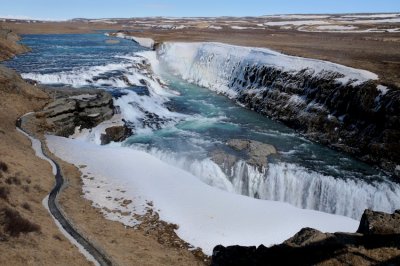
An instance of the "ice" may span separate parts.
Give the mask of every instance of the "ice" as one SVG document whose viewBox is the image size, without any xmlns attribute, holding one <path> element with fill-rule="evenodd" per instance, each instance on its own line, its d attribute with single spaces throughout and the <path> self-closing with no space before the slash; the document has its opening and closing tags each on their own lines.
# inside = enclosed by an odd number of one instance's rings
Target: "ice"
<svg viewBox="0 0 400 266">
<path fill-rule="evenodd" d="M 232 87 L 233 79 L 240 80 L 244 80 L 244 73 L 246 68 L 251 67 L 260 67 L 264 66 L 276 68 L 278 70 L 284 71 L 292 75 L 305 71 L 312 76 L 323 79 L 333 75 L 337 75 L 336 82 L 355 86 L 370 80 L 374 80 L 379 77 L 371 72 L 344 66 L 326 61 L 285 55 L 269 49 L 259 48 L 244 47 L 218 43 L 195 43 L 167 42 L 162 44 L 158 51 L 158 56 L 162 66 L 172 73 L 179 76 L 185 80 L 229 96 L 229 97 L 234 98 L 240 88 Z"/>
<path fill-rule="evenodd" d="M 354 232 L 358 226 L 358 222 L 349 218 L 310 210 L 302 210 L 285 203 L 255 199 L 223 191 L 205 184 L 194 176 L 182 170 L 169 165 L 146 153 L 128 148 L 100 146 L 86 142 L 53 136 L 46 136 L 47 142 L 51 151 L 61 158 L 76 165 L 86 165 L 85 171 L 90 172 L 95 181 L 98 178 L 105 182 L 104 186 L 123 187 L 125 191 L 124 197 L 133 201 L 130 211 L 134 212 L 133 207 L 142 208 L 145 203 L 151 201 L 155 210 L 159 210 L 160 218 L 165 221 L 178 224 L 177 234 L 184 240 L 196 247 L 201 247 L 206 254 L 211 255 L 213 247 L 218 244 L 227 245 L 270 245 L 280 243 L 291 236 L 304 227 L 311 227 L 326 232 Z M 95 185 L 90 188 L 91 194 L 87 196 L 101 207 L 107 201 L 102 193 L 98 193 Z M 114 215 L 110 218 L 118 220 L 118 216 Z"/>
<path fill-rule="evenodd" d="M 133 40 L 134 41 L 140 45 L 147 48 L 153 49 L 154 45 L 154 40 L 150 38 L 144 38 L 132 36 L 129 36 L 123 33 L 117 33 L 116 37 Z"/>
</svg>

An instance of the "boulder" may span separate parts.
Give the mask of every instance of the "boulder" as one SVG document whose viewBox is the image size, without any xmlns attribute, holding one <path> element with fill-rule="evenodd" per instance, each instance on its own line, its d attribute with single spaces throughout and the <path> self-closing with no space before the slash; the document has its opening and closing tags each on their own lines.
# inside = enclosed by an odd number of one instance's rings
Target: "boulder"
<svg viewBox="0 0 400 266">
<path fill-rule="evenodd" d="M 111 142 L 119 142 L 123 141 L 132 134 L 132 130 L 123 124 L 122 126 L 115 126 L 105 129 L 105 134 L 101 134 L 100 138 L 101 142 L 101 145 L 105 145 L 110 143 Z"/>
<path fill-rule="evenodd" d="M 359 233 L 372 235 L 371 234 L 400 234 L 400 210 L 396 210 L 393 214 L 389 214 L 382 212 L 375 212 L 367 209 L 364 212 L 361 219 L 359 227 L 357 231 Z M 399 240 L 400 242 L 400 237 Z"/>
</svg>

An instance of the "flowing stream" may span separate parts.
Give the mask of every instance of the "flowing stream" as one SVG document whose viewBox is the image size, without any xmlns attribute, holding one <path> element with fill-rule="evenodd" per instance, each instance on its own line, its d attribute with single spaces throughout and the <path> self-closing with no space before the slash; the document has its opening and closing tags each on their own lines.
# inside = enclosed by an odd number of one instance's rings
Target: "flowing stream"
<svg viewBox="0 0 400 266">
<path fill-rule="evenodd" d="M 136 133 L 120 145 L 136 149 L 141 149 L 171 164 L 190 172 L 209 185 L 228 191 L 262 199 L 283 201 L 299 207 L 348 216 L 359 220 L 365 208 L 390 212 L 400 207 L 400 185 L 378 170 L 348 156 L 307 140 L 293 130 L 275 121 L 239 106 L 226 97 L 204 88 L 189 83 L 165 71 L 155 74 L 151 71 L 150 62 L 146 57 L 155 57 L 155 52 L 149 51 L 129 40 L 109 38 L 101 32 L 93 34 L 69 35 L 25 35 L 22 42 L 32 48 L 32 52 L 17 57 L 4 64 L 19 71 L 24 78 L 36 80 L 42 83 L 60 87 L 65 86 L 96 88 L 102 88 L 110 91 L 115 96 L 115 104 L 119 105 L 123 116 Z M 238 161 L 229 169 L 223 169 L 211 159 L 210 154 L 216 150 L 227 150 L 226 142 L 231 139 L 250 139 L 274 145 L 279 153 L 268 157 L 268 167 L 259 169 L 246 163 L 244 159 Z M 158 74 L 167 85 L 159 84 Z M 109 42 L 116 39 L 119 43 Z"/>
</svg>

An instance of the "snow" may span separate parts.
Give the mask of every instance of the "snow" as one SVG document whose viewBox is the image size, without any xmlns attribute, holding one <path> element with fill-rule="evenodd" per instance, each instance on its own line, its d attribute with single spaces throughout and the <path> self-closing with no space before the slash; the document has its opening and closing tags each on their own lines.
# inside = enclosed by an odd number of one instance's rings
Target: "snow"
<svg viewBox="0 0 400 266">
<path fill-rule="evenodd" d="M 207 28 L 218 30 L 221 30 L 223 28 L 221 26 L 217 26 L 211 25 Z"/>
<path fill-rule="evenodd" d="M 48 204 L 48 195 L 42 200 L 42 204 L 44 208 L 48 211 L 50 215 L 53 219 L 60 232 L 74 245 L 78 248 L 79 252 L 89 261 L 93 263 L 96 266 L 100 266 L 100 264 L 90 253 L 65 230 L 59 222 L 51 213 Z"/>
<path fill-rule="evenodd" d="M 51 213 L 48 206 L 48 195 L 43 199 L 42 203 L 43 205 L 49 213 L 52 218 L 62 234 L 74 245 L 78 248 L 79 252 L 84 255 L 87 260 L 92 262 L 96 265 L 100 265 L 94 257 L 64 229 Z M 32 145 L 32 149 L 35 151 L 35 155 L 39 158 L 48 162 L 51 166 L 53 175 L 56 175 L 57 171 L 56 165 L 49 158 L 44 155 L 41 146 L 41 142 L 37 139 L 32 137 L 23 131 L 18 128 L 16 128 L 18 132 L 22 133 L 24 135 L 30 139 Z M 23 116 L 26 116 L 31 114 L 33 113 L 28 113 Z"/>
<path fill-rule="evenodd" d="M 385 95 L 389 90 L 386 86 L 380 85 L 379 86 L 378 84 L 377 89 L 380 93 L 381 95 Z"/>
<path fill-rule="evenodd" d="M 262 29 L 264 28 L 254 27 L 250 27 L 236 26 L 231 26 L 232 29 L 240 30 L 251 29 Z"/>
<path fill-rule="evenodd" d="M 347 30 L 353 30 L 358 28 L 354 26 L 340 25 L 323 25 L 321 26 L 317 26 L 316 29 L 321 30 L 332 30 L 336 31 Z"/>
<path fill-rule="evenodd" d="M 398 18 L 391 18 L 385 19 L 367 20 L 358 20 L 350 21 L 351 23 L 358 24 L 366 24 L 389 23 L 400 23 L 400 17 Z"/>
<path fill-rule="evenodd" d="M 351 18 L 387 18 L 396 17 L 400 16 L 400 14 L 398 13 L 394 13 L 390 14 L 372 14 L 354 15 L 346 15 L 340 17 Z"/>
<path fill-rule="evenodd" d="M 325 15 L 294 15 L 288 14 L 290 15 L 274 15 L 264 16 L 262 17 L 271 18 L 276 18 L 293 19 L 321 19 L 328 18 L 331 16 Z"/>
<path fill-rule="evenodd" d="M 237 46 L 219 43 L 195 43 L 167 42 L 162 45 L 158 51 L 159 58 L 163 65 L 171 72 L 190 82 L 227 95 L 233 99 L 236 95 L 237 91 L 229 85 L 234 77 L 239 79 L 243 78 L 244 69 L 247 65 L 252 66 L 267 66 L 288 72 L 294 75 L 299 72 L 305 70 L 311 75 L 322 78 L 328 75 L 337 74 L 336 82 L 346 84 L 357 85 L 370 80 L 374 80 L 378 78 L 377 74 L 364 70 L 356 69 L 325 61 L 286 55 L 269 49 Z"/>
<path fill-rule="evenodd" d="M 133 40 L 134 41 L 138 43 L 140 45 L 147 48 L 153 49 L 154 45 L 154 40 L 150 38 L 144 38 L 132 36 L 129 36 L 125 34 L 121 33 L 117 33 L 116 37 Z"/>
<path fill-rule="evenodd" d="M 49 149 L 59 157 L 73 164 L 88 166 L 80 170 L 93 177 L 93 183 L 85 184 L 84 190 L 90 190 L 85 196 L 92 200 L 99 206 L 114 204 L 119 204 L 112 198 L 108 201 L 102 191 L 121 187 L 125 190 L 124 197 L 134 201 L 127 207 L 134 213 L 136 208 L 141 212 L 148 201 L 152 202 L 154 210 L 158 211 L 161 219 L 165 221 L 178 224 L 177 235 L 197 248 L 201 247 L 206 254 L 211 255 L 213 247 L 218 244 L 229 245 L 270 245 L 280 243 L 294 234 L 304 227 L 311 227 L 326 232 L 354 232 L 358 226 L 358 222 L 350 218 L 328 214 L 311 210 L 303 210 L 281 202 L 260 200 L 220 190 L 207 185 L 191 174 L 167 164 L 144 152 L 127 148 L 104 146 L 99 146 L 91 143 L 54 136 L 46 136 Z M 110 214 L 109 218 L 118 220 L 115 214 Z M 126 217 L 124 223 L 129 225 L 130 221 Z M 98 178 L 102 183 L 95 183 Z"/>
<path fill-rule="evenodd" d="M 293 25 L 317 25 L 328 24 L 330 23 L 325 21 L 319 20 L 300 20 L 296 21 L 277 21 L 265 22 L 264 25 L 269 26 L 276 26 Z"/>
</svg>

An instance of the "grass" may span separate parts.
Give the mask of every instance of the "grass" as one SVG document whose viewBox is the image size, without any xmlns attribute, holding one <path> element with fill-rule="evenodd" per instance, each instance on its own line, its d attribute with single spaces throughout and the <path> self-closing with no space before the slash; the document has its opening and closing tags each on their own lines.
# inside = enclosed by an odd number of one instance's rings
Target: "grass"
<svg viewBox="0 0 400 266">
<path fill-rule="evenodd" d="M 4 200 L 8 200 L 8 196 L 10 192 L 9 189 L 10 188 L 5 187 L 0 187 L 0 198 Z"/>
<path fill-rule="evenodd" d="M 30 207 L 29 203 L 26 202 L 21 205 L 23 208 L 32 212 L 31 205 Z"/>
<path fill-rule="evenodd" d="M 1 219 L 3 223 L 5 232 L 7 232 L 10 236 L 17 237 L 22 233 L 24 234 L 32 232 L 40 232 L 40 226 L 36 224 L 21 216 L 18 211 L 5 207 L 0 211 L 0 215 L 4 217 L 5 218 Z"/>
<path fill-rule="evenodd" d="M 7 172 L 8 170 L 8 165 L 5 163 L 1 161 L 0 162 L 0 172 Z"/>
<path fill-rule="evenodd" d="M 13 177 L 8 177 L 5 181 L 6 183 L 10 185 L 13 184 L 17 185 L 21 185 L 21 182 L 19 178 L 15 176 L 11 176 Z"/>
</svg>

